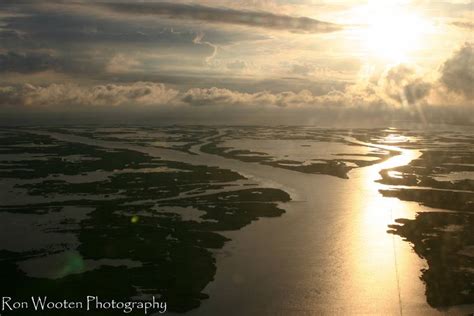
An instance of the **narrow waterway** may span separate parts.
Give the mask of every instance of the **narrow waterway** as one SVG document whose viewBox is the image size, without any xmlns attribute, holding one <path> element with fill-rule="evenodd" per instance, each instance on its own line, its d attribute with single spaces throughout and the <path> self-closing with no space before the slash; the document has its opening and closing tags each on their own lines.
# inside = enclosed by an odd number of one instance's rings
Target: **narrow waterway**
<svg viewBox="0 0 474 316">
<path fill-rule="evenodd" d="M 170 150 L 103 141 L 63 134 L 46 133 L 58 139 L 112 148 L 126 148 L 143 152 L 165 159 L 220 167 L 237 171 L 262 186 L 281 188 L 292 195 L 293 201 L 282 206 L 287 212 L 280 218 L 262 219 L 238 231 L 223 233 L 232 239 L 217 256 L 217 273 L 215 279 L 205 290 L 211 296 L 198 310 L 190 311 L 189 315 L 338 315 L 376 314 L 381 315 L 464 315 L 473 310 L 473 306 L 462 306 L 440 311 L 427 305 L 424 293 L 425 287 L 419 279 L 424 263 L 401 238 L 387 233 L 388 226 L 396 217 L 413 218 L 416 212 L 428 209 L 412 202 L 404 202 L 394 198 L 384 198 L 377 191 L 383 186 L 373 181 L 378 179 L 380 170 L 407 164 L 421 154 L 416 150 L 403 150 L 393 147 L 389 149 L 399 150 L 400 154 L 378 164 L 353 170 L 348 180 L 324 175 L 314 175 L 233 160 L 199 152 L 199 146 L 192 149 L 199 155 L 192 155 Z"/>
</svg>

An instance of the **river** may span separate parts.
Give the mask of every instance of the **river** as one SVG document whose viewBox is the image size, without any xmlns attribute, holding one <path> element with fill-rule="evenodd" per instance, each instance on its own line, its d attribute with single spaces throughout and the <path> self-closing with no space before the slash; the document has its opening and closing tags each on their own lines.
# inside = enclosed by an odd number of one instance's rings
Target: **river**
<svg viewBox="0 0 474 316">
<path fill-rule="evenodd" d="M 197 145 L 193 149 L 197 156 L 171 150 L 96 140 L 78 136 L 54 133 L 44 133 L 61 140 L 90 144 L 110 148 L 127 148 L 163 158 L 197 165 L 201 164 L 234 170 L 252 179 L 261 186 L 280 188 L 291 194 L 292 201 L 281 206 L 287 211 L 282 217 L 260 220 L 237 231 L 221 233 L 232 239 L 217 255 L 217 273 L 214 280 L 204 291 L 211 296 L 199 308 L 187 314 L 192 315 L 381 315 L 464 315 L 474 310 L 473 306 L 459 306 L 444 310 L 433 309 L 426 302 L 424 285 L 419 278 L 421 271 L 426 265 L 401 238 L 387 233 L 388 226 L 397 218 L 413 218 L 418 211 L 429 210 L 417 203 L 382 197 L 378 191 L 383 185 L 376 183 L 380 170 L 407 164 L 422 153 L 418 150 L 409 150 L 388 146 L 391 150 L 397 150 L 401 153 L 375 165 L 354 169 L 349 174 L 349 180 L 323 175 L 306 174 L 257 164 L 238 161 L 202 153 Z M 377 148 L 377 144 L 363 144 Z"/>
</svg>

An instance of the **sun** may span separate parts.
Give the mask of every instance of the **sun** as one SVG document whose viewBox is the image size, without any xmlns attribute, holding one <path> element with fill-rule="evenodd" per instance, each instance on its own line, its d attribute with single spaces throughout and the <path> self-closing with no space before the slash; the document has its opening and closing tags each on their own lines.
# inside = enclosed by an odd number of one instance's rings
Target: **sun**
<svg viewBox="0 0 474 316">
<path fill-rule="evenodd" d="M 361 44 L 365 46 L 367 53 L 373 57 L 391 62 L 398 63 L 407 61 L 412 53 L 423 48 L 426 43 L 426 35 L 430 32 L 432 28 L 429 22 L 418 13 L 404 5 L 388 5 L 382 1 L 368 6 L 365 15 L 365 24 L 362 28 L 361 33 Z"/>
</svg>

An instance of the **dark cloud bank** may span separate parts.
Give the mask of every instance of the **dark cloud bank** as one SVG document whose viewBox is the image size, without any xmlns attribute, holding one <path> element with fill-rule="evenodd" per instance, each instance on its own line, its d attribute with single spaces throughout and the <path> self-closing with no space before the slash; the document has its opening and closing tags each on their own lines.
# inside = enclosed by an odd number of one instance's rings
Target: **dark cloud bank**
<svg viewBox="0 0 474 316">
<path fill-rule="evenodd" d="M 50 55 L 45 53 L 30 52 L 26 52 L 21 53 L 12 51 L 9 51 L 4 53 L 0 53 L 0 73 L 7 72 L 12 72 L 23 73 L 25 74 L 39 72 L 47 70 L 61 70 L 60 64 L 58 60 L 54 57 Z"/>
<path fill-rule="evenodd" d="M 259 27 L 278 30 L 286 30 L 295 32 L 310 33 L 330 32 L 340 30 L 341 26 L 331 23 L 321 21 L 306 17 L 295 17 L 286 15 L 282 15 L 261 11 L 252 11 L 210 7 L 199 5 L 168 3 L 98 3 L 97 6 L 119 13 L 129 15 L 155 15 L 172 19 L 195 20 L 213 23 L 241 25 L 255 27 Z"/>
</svg>

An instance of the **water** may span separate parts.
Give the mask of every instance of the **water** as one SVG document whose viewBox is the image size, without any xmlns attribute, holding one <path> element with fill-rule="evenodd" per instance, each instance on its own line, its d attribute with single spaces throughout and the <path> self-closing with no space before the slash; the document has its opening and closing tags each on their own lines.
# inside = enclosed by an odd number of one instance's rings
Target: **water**
<svg viewBox="0 0 474 316">
<path fill-rule="evenodd" d="M 417 203 L 405 202 L 392 198 L 383 198 L 378 191 L 383 185 L 373 182 L 379 178 L 379 170 L 406 164 L 420 155 L 419 151 L 379 145 L 380 149 L 400 150 L 401 154 L 378 164 L 353 170 L 348 180 L 322 175 L 312 175 L 251 163 L 247 163 L 202 153 L 197 145 L 191 150 L 200 154 L 195 156 L 170 150 L 95 140 L 69 135 L 50 134 L 60 139 L 98 145 L 110 148 L 127 148 L 144 152 L 166 159 L 195 164 L 204 164 L 234 170 L 250 178 L 255 182 L 266 187 L 282 188 L 291 194 L 293 201 L 282 206 L 288 211 L 282 217 L 257 221 L 238 231 L 223 233 L 232 239 L 217 256 L 217 273 L 214 281 L 205 290 L 211 297 L 189 315 L 297 315 L 334 314 L 353 315 L 359 314 L 408 315 L 466 314 L 473 311 L 473 306 L 459 306 L 446 310 L 435 310 L 426 303 L 425 288 L 419 277 L 425 263 L 411 250 L 410 245 L 396 236 L 387 233 L 387 225 L 393 223 L 395 218 L 413 218 L 416 212 L 428 210 Z"/>
</svg>

